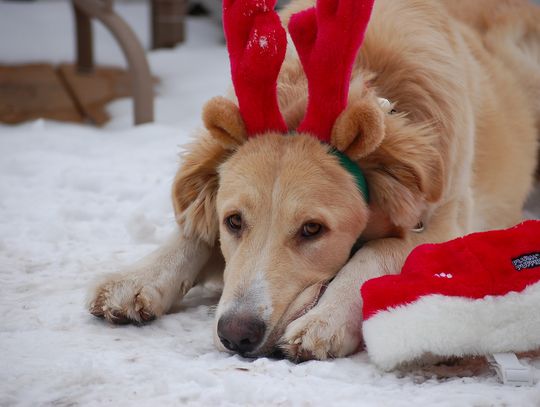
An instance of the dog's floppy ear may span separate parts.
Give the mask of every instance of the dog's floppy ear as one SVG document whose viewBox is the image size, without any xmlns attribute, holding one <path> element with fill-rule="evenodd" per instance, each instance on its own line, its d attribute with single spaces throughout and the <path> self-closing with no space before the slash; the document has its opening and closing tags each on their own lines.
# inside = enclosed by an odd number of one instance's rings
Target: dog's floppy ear
<svg viewBox="0 0 540 407">
<path fill-rule="evenodd" d="M 188 147 L 187 153 L 183 157 L 182 164 L 179 169 L 174 180 L 172 190 L 172 198 L 176 219 L 186 236 L 190 236 L 204 241 L 211 245 L 215 244 L 219 229 L 216 206 L 216 196 L 219 183 L 218 168 L 232 153 L 232 149 L 226 148 L 217 138 L 205 132 L 198 137 L 196 142 Z"/>
<path fill-rule="evenodd" d="M 368 155 L 378 148 L 382 141 L 385 133 L 384 112 L 377 105 L 373 104 L 366 100 L 361 100 L 352 103 L 342 112 L 336 120 L 332 130 L 331 143 L 333 146 L 354 160 L 358 160 Z"/>
<path fill-rule="evenodd" d="M 444 188 L 445 172 L 442 158 L 438 148 L 437 133 L 431 126 L 411 123 L 404 117 L 398 115 L 388 117 L 386 123 L 386 133 L 384 139 L 378 148 L 361 161 L 362 167 L 365 171 L 373 200 L 390 218 L 395 225 L 405 227 L 412 227 L 419 221 L 423 211 L 429 202 L 434 202 L 440 199 Z"/>
<path fill-rule="evenodd" d="M 241 116 L 238 106 L 229 99 L 222 97 L 214 97 L 205 104 L 202 115 L 204 124 L 212 136 L 224 147 L 228 149 L 235 149 L 247 140 L 247 134 L 244 122 Z"/>
</svg>

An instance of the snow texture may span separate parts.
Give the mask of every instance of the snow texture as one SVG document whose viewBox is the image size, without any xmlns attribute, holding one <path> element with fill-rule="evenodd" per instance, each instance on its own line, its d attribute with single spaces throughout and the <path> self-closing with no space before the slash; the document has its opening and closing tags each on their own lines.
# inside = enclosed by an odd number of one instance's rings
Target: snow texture
<svg viewBox="0 0 540 407">
<path fill-rule="evenodd" d="M 216 351 L 213 346 L 211 305 L 217 300 L 212 293 L 200 292 L 183 303 L 178 310 L 144 327 L 112 326 L 90 316 L 84 306 L 88 285 L 100 274 L 117 270 L 154 249 L 175 226 L 168 192 L 179 160 L 177 155 L 195 127 L 200 126 L 200 107 L 205 100 L 226 90 L 229 73 L 220 29 L 202 18 L 187 21 L 189 42 L 173 50 L 149 53 L 152 71 L 161 78 L 156 101 L 156 123 L 132 128 L 131 100 L 114 101 L 108 108 L 114 119 L 103 129 L 40 120 L 19 126 L 0 126 L 0 406 L 157 405 L 408 406 L 540 406 L 540 387 L 518 388 L 502 386 L 489 370 L 475 377 L 438 379 L 422 372 L 381 373 L 369 360 L 365 352 L 340 360 L 294 364 L 288 361 L 267 359 L 249 360 Z M 0 2 L 0 55 L 3 63 L 38 61 L 73 61 L 72 16 L 68 1 L 42 1 L 34 3 Z M 147 2 L 118 2 L 116 7 L 147 44 L 148 30 Z M 123 57 L 105 30 L 96 25 L 97 62 L 123 64 Z M 528 359 L 524 361 L 540 369 L 540 360 Z M 540 214 L 539 195 L 532 214 Z"/>
</svg>

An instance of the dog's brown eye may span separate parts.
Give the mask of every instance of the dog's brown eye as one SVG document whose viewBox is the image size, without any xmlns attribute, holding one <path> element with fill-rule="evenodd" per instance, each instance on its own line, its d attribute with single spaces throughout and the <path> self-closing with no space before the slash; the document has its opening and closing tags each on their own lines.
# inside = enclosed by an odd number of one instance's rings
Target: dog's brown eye
<svg viewBox="0 0 540 407">
<path fill-rule="evenodd" d="M 322 229 L 322 225 L 314 222 L 309 222 L 303 225 L 301 233 L 302 237 L 309 238 L 314 237 L 321 233 Z"/>
<path fill-rule="evenodd" d="M 232 232 L 237 233 L 242 229 L 243 221 L 242 223 L 242 218 L 240 214 L 232 214 L 225 219 L 225 222 L 227 226 Z"/>
</svg>

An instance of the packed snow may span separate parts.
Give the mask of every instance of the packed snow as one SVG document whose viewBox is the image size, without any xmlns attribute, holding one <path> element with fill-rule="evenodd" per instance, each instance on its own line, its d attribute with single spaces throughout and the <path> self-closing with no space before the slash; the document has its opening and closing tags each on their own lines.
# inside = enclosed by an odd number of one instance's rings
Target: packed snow
<svg viewBox="0 0 540 407">
<path fill-rule="evenodd" d="M 117 270 L 153 250 L 175 226 L 169 192 L 182 148 L 200 122 L 199 114 L 202 103 L 212 96 L 223 93 L 228 84 L 228 66 L 220 29 L 207 19 L 189 19 L 187 26 L 188 42 L 172 50 L 149 52 L 152 70 L 162 81 L 157 87 L 155 123 L 132 128 L 131 101 L 127 99 L 110 104 L 111 122 L 102 128 L 40 120 L 17 126 L 0 126 L 0 406 L 72 405 L 197 405 L 408 406 L 540 406 L 540 386 L 518 388 L 501 385 L 491 371 L 485 370 L 472 377 L 435 378 L 429 371 L 383 373 L 371 364 L 365 352 L 340 360 L 296 364 L 283 360 L 249 360 L 219 352 L 213 347 L 211 305 L 216 302 L 216 294 L 199 290 L 170 314 L 146 326 L 111 326 L 91 316 L 84 307 L 88 285 L 100 274 Z M 0 59 L 5 63 L 36 61 L 73 61 L 73 26 L 68 1 L 42 1 L 35 3 L 0 3 Z M 148 12 L 146 2 L 118 3 L 116 8 L 136 29 L 144 44 L 148 43 Z M 97 62 L 123 65 L 123 58 L 108 33 L 96 25 Z M 540 216 L 540 196 L 536 196 L 528 216 Z M 523 361 L 540 369 L 540 359 L 528 358 Z"/>
</svg>

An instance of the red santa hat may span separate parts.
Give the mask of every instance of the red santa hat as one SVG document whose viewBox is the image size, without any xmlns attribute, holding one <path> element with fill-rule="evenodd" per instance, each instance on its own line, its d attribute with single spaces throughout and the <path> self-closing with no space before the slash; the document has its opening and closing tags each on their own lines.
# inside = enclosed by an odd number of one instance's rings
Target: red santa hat
<svg viewBox="0 0 540 407">
<path fill-rule="evenodd" d="M 363 300 L 363 333 L 370 359 L 383 369 L 389 370 L 405 363 L 417 361 L 429 354 L 443 357 L 473 355 L 487 355 L 505 352 L 523 352 L 540 349 L 540 221 L 527 221 L 507 230 L 476 233 L 441 244 L 427 244 L 417 247 L 410 255 L 405 263 L 401 274 L 384 276 L 367 281 L 361 288 Z"/>
</svg>

